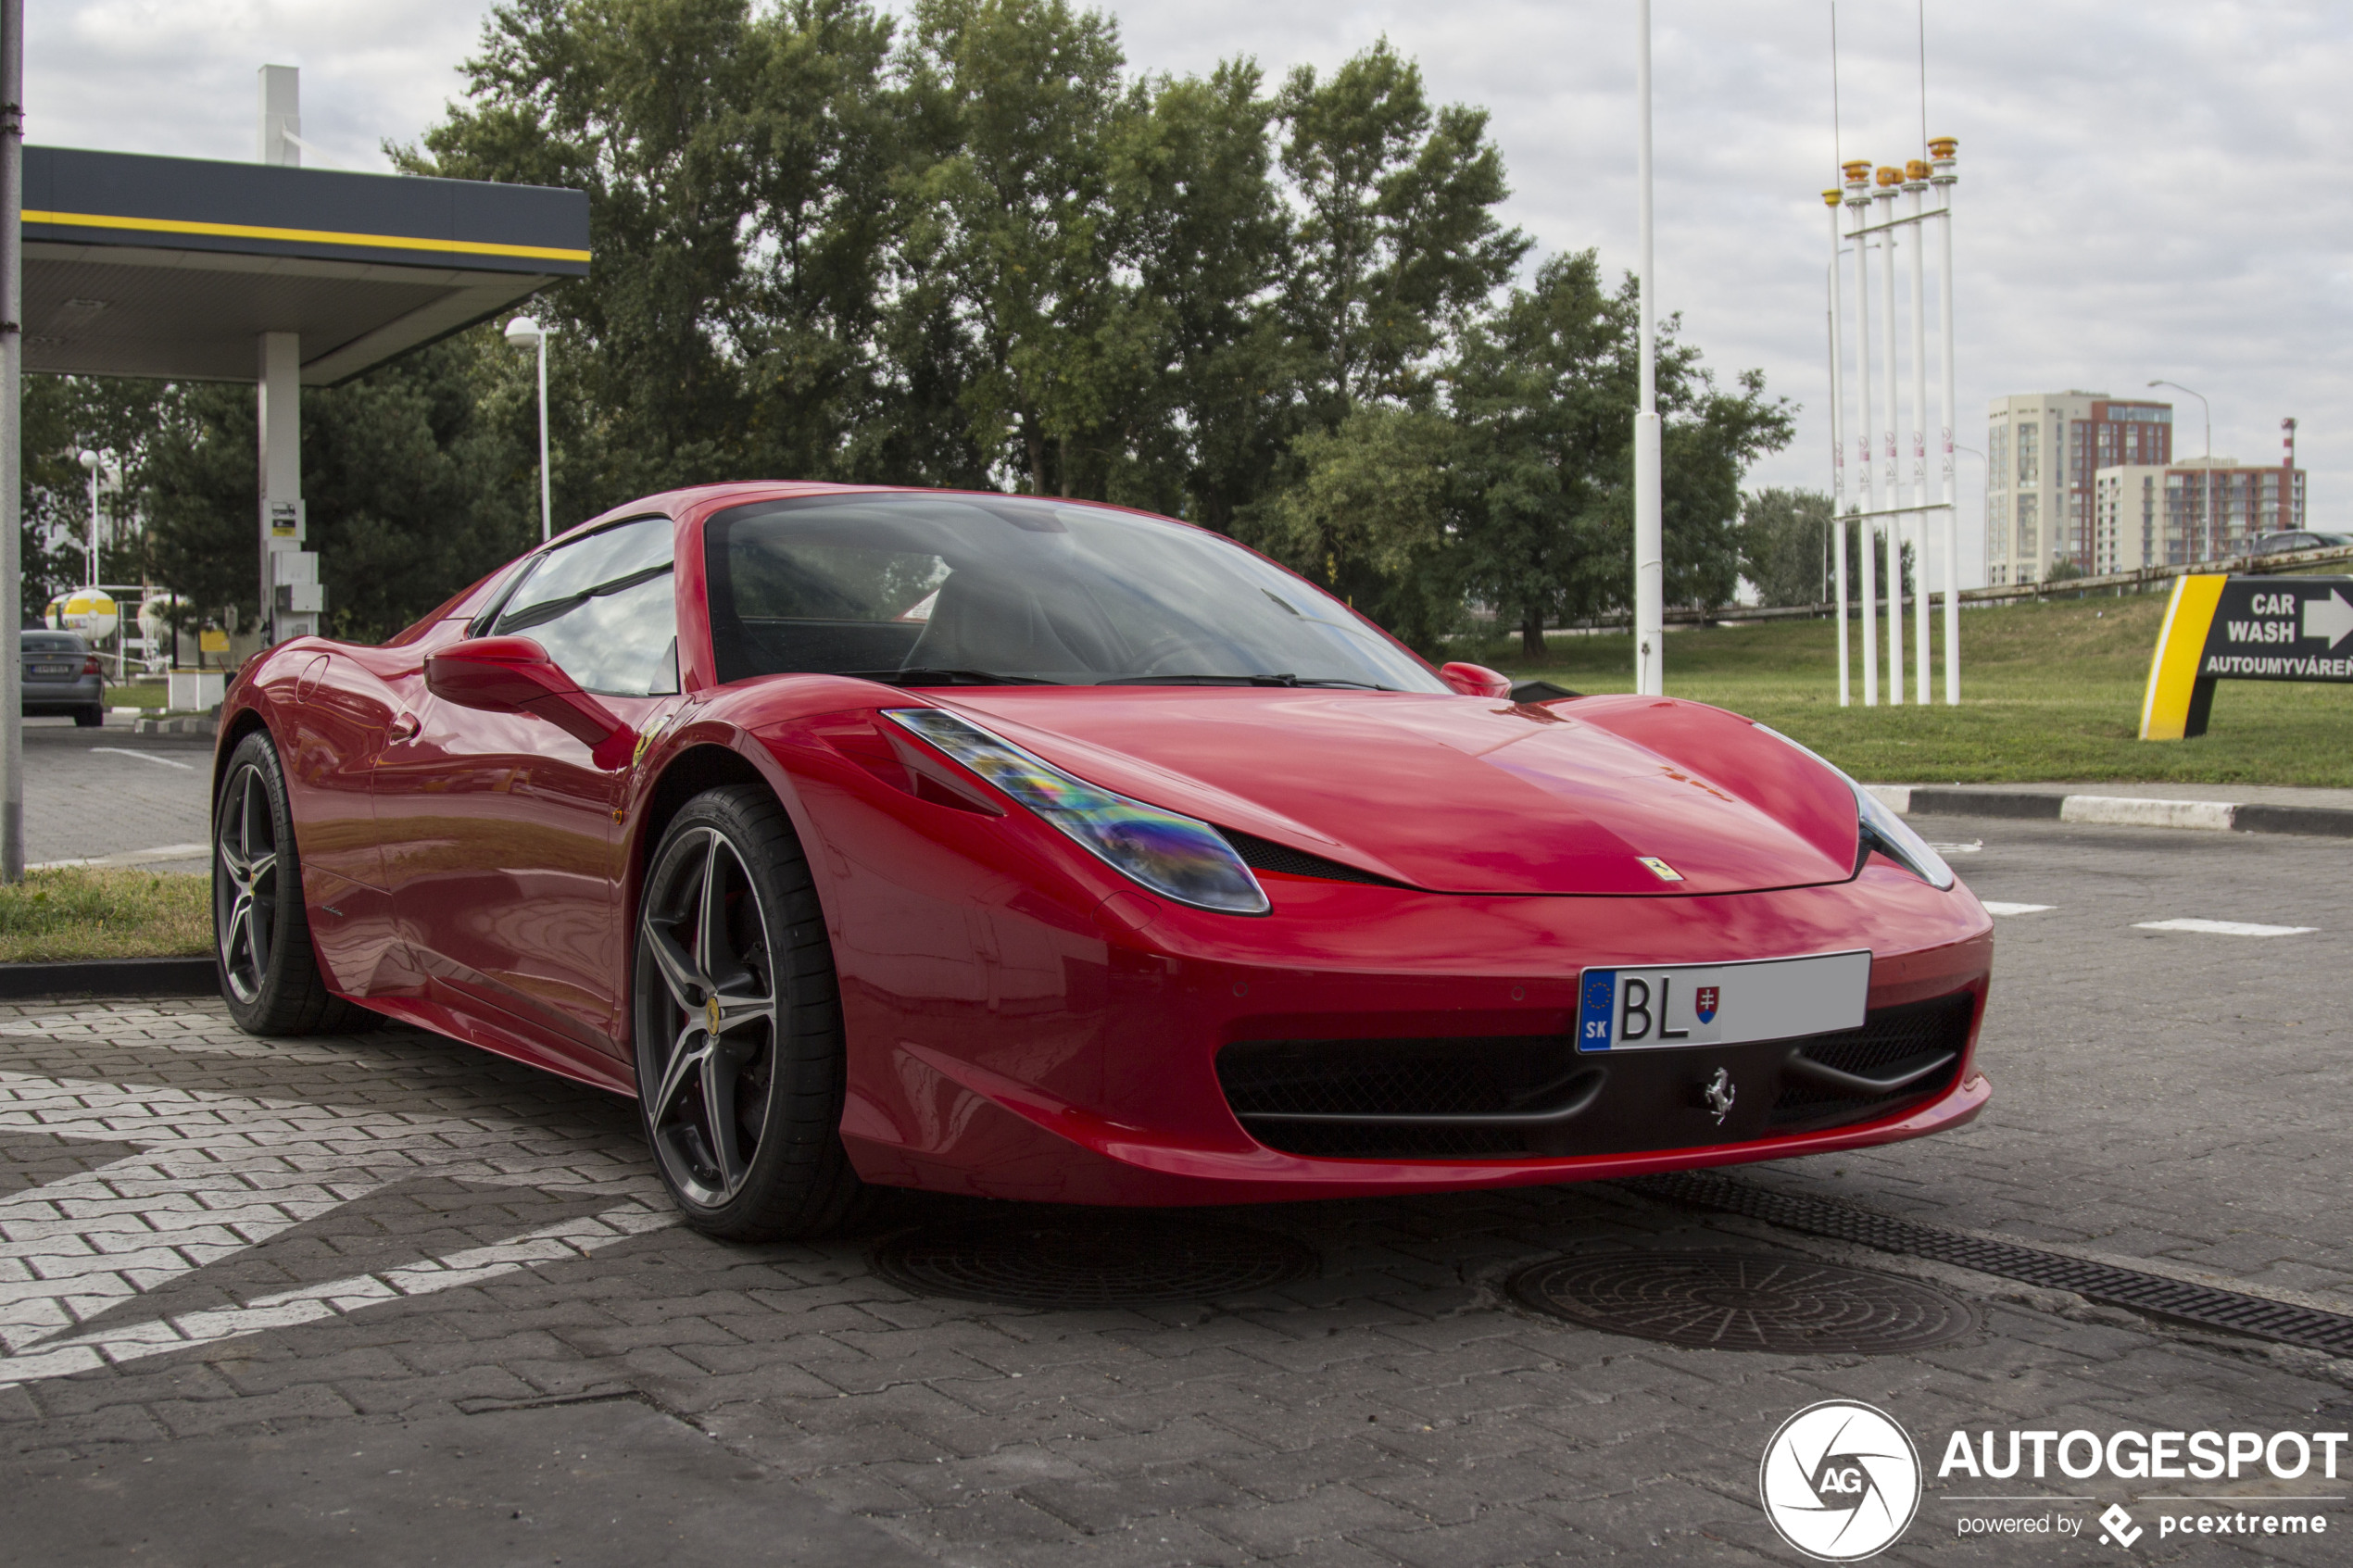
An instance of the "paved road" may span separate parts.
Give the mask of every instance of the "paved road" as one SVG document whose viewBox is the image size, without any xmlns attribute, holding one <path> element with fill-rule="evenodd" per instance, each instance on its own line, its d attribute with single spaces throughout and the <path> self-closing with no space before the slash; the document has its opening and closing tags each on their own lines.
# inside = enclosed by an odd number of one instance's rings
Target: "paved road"
<svg viewBox="0 0 2353 1568">
<path fill-rule="evenodd" d="M 1189 1309 L 1024 1311 L 909 1295 L 868 1266 L 872 1235 L 806 1247 L 724 1248 L 671 1225 L 623 1104 L 417 1034 L 272 1044 L 239 1036 L 211 1005 L 27 1007 L 0 1034 L 0 1538 L 40 1542 L 43 1561 L 643 1561 L 678 1546 L 750 1562 L 934 1560 L 974 1564 L 1478 1564 L 1552 1561 L 1795 1563 L 1755 1504 L 1758 1455 L 1793 1411 L 1832 1395 L 1870 1400 L 1908 1426 L 1932 1469 L 1954 1429 L 2341 1430 L 2353 1424 L 2353 1362 L 2172 1326 L 2001 1281 L 1663 1207 L 1613 1186 L 1260 1209 L 1239 1218 L 1308 1242 L 1323 1259 L 1314 1281 Z M 2334 1091 L 2347 1050 L 2353 845 L 1942 818 L 1930 825 L 1986 898 L 2055 909 L 2004 918 L 1984 1060 L 1997 1096 L 1975 1129 L 1933 1141 L 1753 1172 L 1750 1180 L 2353 1309 L 2343 1185 L 2353 1154 Z M 1877 1358 L 1683 1350 L 1563 1325 L 1510 1306 L 1500 1285 L 1526 1262 L 1567 1253 L 1698 1246 L 1842 1261 L 1938 1282 L 1979 1306 L 1984 1330 L 1944 1349 Z M 2207 1483 L 2241 1501 L 2173 1506 L 2204 1513 L 2320 1512 L 2334 1537 L 2159 1537 L 2145 1483 L 2052 1478 L 1992 1486 L 1936 1481 L 1892 1562 L 2118 1561 L 2090 1524 L 2073 1541 L 1955 1539 L 1964 1492 L 2091 1499 L 2016 1507 L 2085 1520 L 2115 1500 L 2147 1527 L 2130 1555 L 2161 1562 L 2345 1562 L 2347 1481 Z M 2134 930 L 2173 917 L 2317 928 L 2270 938 Z M 971 1217 L 973 1209 L 917 1200 L 893 1221 Z"/>
<path fill-rule="evenodd" d="M 26 861 L 34 865 L 104 857 L 170 871 L 205 872 L 208 864 L 203 847 L 208 835 L 208 786 L 212 745 L 209 737 L 142 736 L 132 734 L 127 721 L 111 716 L 106 728 L 81 729 L 68 720 L 24 720 Z M 159 849 L 175 851 L 159 857 L 142 853 Z"/>
</svg>

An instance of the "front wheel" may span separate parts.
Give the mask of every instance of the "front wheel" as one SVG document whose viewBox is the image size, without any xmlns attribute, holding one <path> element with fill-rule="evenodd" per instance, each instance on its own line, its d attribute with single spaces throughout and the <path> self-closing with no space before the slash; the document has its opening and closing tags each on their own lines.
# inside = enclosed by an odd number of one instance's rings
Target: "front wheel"
<svg viewBox="0 0 2353 1568">
<path fill-rule="evenodd" d="M 847 1063 L 830 949 L 808 863 L 789 821 L 773 796 L 758 786 L 730 786 L 696 797 L 671 822 L 649 858 L 635 939 L 633 1018 L 641 1117 L 663 1182 L 694 1229 L 737 1241 L 782 1240 L 816 1235 L 843 1223 L 863 1191 L 839 1138 Z"/>
<path fill-rule="evenodd" d="M 242 740 L 231 756 L 215 808 L 212 877 L 216 956 L 220 990 L 233 1020 L 248 1034 L 276 1035 L 347 1032 L 365 1025 L 368 1014 L 329 992 L 308 932 L 299 864 L 283 773 L 269 734 L 258 730 Z"/>
</svg>

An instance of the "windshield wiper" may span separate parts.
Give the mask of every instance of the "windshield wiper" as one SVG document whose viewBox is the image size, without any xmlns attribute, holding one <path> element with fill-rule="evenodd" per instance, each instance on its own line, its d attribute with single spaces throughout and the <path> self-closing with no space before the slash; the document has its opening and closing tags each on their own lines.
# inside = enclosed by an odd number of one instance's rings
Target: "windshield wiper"
<svg viewBox="0 0 2353 1568">
<path fill-rule="evenodd" d="M 1334 686 L 1385 691 L 1396 689 L 1371 683 L 1342 678 L 1303 677 L 1290 672 L 1240 675 L 1195 674 L 1149 675 L 1107 678 L 1095 684 L 1101 685 L 1221 685 L 1288 688 Z"/>
<path fill-rule="evenodd" d="M 982 670 L 925 667 L 912 667 L 896 670 L 834 672 L 848 678 L 862 679 L 900 686 L 916 686 L 937 684 L 1065 684 L 1043 678 L 1000 673 Z"/>
</svg>

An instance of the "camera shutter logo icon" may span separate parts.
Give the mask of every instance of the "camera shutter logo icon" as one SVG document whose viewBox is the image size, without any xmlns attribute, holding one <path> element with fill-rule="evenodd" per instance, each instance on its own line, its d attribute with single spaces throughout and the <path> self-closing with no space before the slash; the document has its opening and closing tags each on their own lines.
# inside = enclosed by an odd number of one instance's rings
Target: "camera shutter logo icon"
<svg viewBox="0 0 2353 1568">
<path fill-rule="evenodd" d="M 1760 1467 L 1760 1497 L 1769 1522 L 1790 1546 L 1818 1562 L 1856 1562 L 1877 1554 L 1900 1537 L 1916 1514 L 1922 1494 L 1922 1471 L 1917 1450 L 1901 1425 L 1873 1407 L 1851 1401 L 1827 1400 L 1806 1407 L 1788 1419 L 1768 1441 Z"/>
</svg>

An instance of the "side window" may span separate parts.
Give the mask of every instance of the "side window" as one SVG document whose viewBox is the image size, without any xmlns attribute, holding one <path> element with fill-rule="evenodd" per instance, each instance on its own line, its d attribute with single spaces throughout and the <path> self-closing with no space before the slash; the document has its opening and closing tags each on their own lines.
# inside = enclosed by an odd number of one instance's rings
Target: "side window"
<svg viewBox="0 0 2353 1568">
<path fill-rule="evenodd" d="M 624 522 L 554 549 L 540 557 L 501 608 L 488 634 L 528 636 L 541 643 L 552 659 L 587 691 L 607 695 L 651 696 L 677 691 L 672 521 L 662 516 Z"/>
</svg>

